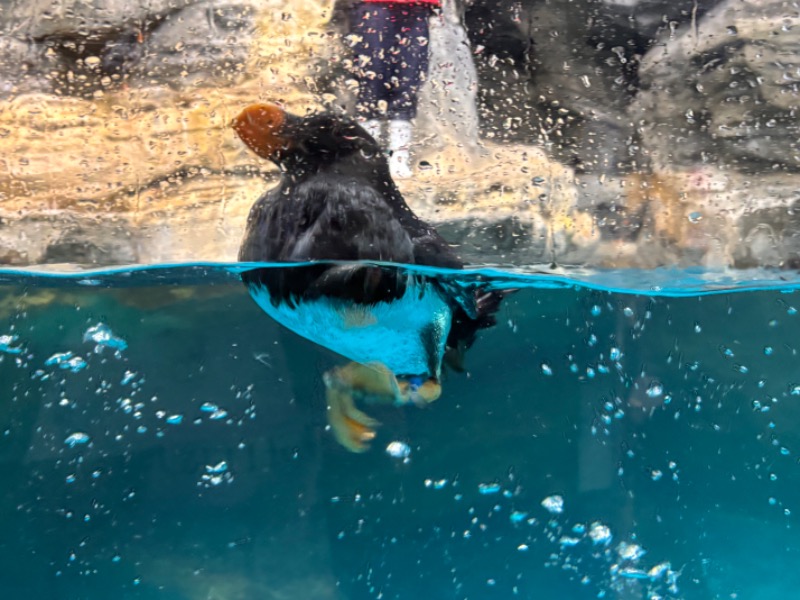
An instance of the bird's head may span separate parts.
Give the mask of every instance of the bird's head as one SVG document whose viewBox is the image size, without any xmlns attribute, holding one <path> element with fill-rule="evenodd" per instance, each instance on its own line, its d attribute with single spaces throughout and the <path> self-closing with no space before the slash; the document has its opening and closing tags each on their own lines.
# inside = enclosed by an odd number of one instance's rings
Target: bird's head
<svg viewBox="0 0 800 600">
<path fill-rule="evenodd" d="M 286 171 L 297 169 L 317 171 L 327 168 L 381 170 L 386 167 L 386 158 L 377 142 L 356 122 L 330 113 L 319 113 L 301 117 L 288 113 L 276 104 L 262 103 L 248 106 L 233 120 L 232 127 L 243 142 L 260 157 L 270 160 Z"/>
</svg>

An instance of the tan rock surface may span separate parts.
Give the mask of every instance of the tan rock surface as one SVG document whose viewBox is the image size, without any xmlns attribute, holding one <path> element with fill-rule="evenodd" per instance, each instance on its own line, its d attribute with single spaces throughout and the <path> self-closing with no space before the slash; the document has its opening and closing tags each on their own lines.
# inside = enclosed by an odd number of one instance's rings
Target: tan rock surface
<svg viewBox="0 0 800 600">
<path fill-rule="evenodd" d="M 77 258 L 88 263 L 163 262 L 198 260 L 234 261 L 249 206 L 270 185 L 262 179 L 275 174 L 274 168 L 248 153 L 227 125 L 242 106 L 261 99 L 277 100 L 298 114 L 320 107 L 324 98 L 315 85 L 322 63 L 347 57 L 336 36 L 326 30 L 332 3 L 326 0 L 305 0 L 294 3 L 289 14 L 283 1 L 271 0 L 261 4 L 247 62 L 229 85 L 215 86 L 193 80 L 182 87 L 167 84 L 131 85 L 98 93 L 90 100 L 43 93 L 18 95 L 0 107 L 0 260 L 13 264 L 60 262 L 85 243 Z M 533 148 L 458 148 L 455 144 L 441 145 L 438 138 L 419 149 L 418 158 L 432 165 L 415 180 L 400 183 L 411 204 L 425 217 L 435 222 L 456 218 L 496 219 L 507 215 L 537 222 L 546 230 L 575 228 L 570 212 L 575 200 L 570 171 L 547 158 L 543 151 Z M 545 219 L 553 220 L 553 226 L 544 226 Z"/>
</svg>

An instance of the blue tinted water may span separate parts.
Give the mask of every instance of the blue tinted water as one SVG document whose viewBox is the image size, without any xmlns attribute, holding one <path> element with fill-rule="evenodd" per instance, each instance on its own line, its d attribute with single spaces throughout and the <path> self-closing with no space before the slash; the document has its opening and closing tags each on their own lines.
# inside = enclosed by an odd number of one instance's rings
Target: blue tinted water
<svg viewBox="0 0 800 600">
<path fill-rule="evenodd" d="M 797 279 L 769 272 L 531 272 L 425 273 L 520 290 L 505 300 L 496 327 L 483 332 L 466 358 L 467 374 L 446 373 L 442 397 L 426 408 L 370 406 L 367 411 L 383 423 L 369 453 L 353 454 L 340 447 L 326 427 L 323 373 L 344 360 L 277 325 L 255 305 L 237 277 L 243 266 L 177 265 L 67 274 L 0 271 L 0 582 L 4 598 L 223 600 L 290 598 L 314 599 L 675 598 L 793 598 L 799 594 L 797 517 L 800 512 L 800 371 L 797 353 L 800 325 Z"/>
</svg>

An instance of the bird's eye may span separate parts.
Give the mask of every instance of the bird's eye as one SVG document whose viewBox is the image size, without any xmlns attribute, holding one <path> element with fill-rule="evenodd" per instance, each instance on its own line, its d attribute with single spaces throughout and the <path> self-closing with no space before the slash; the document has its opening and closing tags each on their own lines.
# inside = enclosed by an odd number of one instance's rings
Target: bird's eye
<svg viewBox="0 0 800 600">
<path fill-rule="evenodd" d="M 361 156 L 366 159 L 370 159 L 374 158 L 375 154 L 374 152 L 368 149 L 361 149 L 360 152 Z"/>
</svg>

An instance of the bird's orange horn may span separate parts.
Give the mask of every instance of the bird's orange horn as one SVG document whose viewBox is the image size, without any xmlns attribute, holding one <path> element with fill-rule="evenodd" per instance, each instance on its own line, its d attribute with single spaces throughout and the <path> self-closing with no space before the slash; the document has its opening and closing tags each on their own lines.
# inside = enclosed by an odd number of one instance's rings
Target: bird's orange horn
<svg viewBox="0 0 800 600">
<path fill-rule="evenodd" d="M 247 146 L 262 158 L 271 159 L 278 150 L 288 147 L 289 139 L 281 136 L 281 130 L 286 118 L 286 113 L 279 106 L 269 103 L 261 103 L 251 105 L 242 110 L 231 124 L 239 137 Z"/>
</svg>

